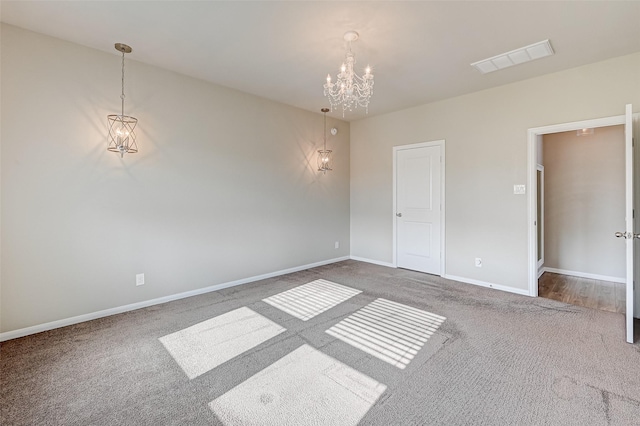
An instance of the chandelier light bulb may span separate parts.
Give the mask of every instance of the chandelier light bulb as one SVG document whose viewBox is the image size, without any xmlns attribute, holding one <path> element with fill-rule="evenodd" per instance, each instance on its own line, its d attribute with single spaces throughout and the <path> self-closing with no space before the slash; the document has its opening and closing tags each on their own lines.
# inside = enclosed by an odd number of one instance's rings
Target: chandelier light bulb
<svg viewBox="0 0 640 426">
<path fill-rule="evenodd" d="M 129 132 L 125 129 L 121 127 L 116 130 L 116 134 L 119 139 L 119 140 L 123 140 L 127 138 L 129 134 Z"/>
</svg>

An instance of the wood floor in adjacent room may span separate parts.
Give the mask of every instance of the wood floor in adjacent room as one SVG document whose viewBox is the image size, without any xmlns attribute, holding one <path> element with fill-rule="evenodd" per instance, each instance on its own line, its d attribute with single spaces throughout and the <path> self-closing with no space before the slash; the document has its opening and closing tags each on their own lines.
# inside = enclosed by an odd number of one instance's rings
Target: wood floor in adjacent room
<svg viewBox="0 0 640 426">
<path fill-rule="evenodd" d="M 591 279 L 546 272 L 539 278 L 539 296 L 575 305 L 617 313 L 625 314 L 625 284 L 613 282 Z"/>
</svg>

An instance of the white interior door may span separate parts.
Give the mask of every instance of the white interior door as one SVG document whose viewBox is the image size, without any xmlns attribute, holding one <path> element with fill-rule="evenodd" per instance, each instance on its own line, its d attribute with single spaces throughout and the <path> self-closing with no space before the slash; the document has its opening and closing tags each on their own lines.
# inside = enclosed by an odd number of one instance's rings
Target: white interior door
<svg viewBox="0 0 640 426">
<path fill-rule="evenodd" d="M 441 167 L 442 149 L 440 145 L 411 147 L 395 150 L 396 189 L 396 252 L 397 266 L 403 268 L 439 275 L 441 274 Z"/>
<path fill-rule="evenodd" d="M 634 142 L 634 155 L 634 210 L 640 212 L 640 142 L 637 146 Z M 635 263 L 634 264 L 634 278 L 635 286 L 638 286 L 640 282 L 640 239 L 636 237 L 635 239 L 634 254 Z M 633 133 L 634 139 L 640 138 L 640 114 L 635 114 L 633 118 Z M 640 291 L 636 291 L 634 287 L 635 299 L 634 317 L 640 320 Z M 636 234 L 640 232 L 640 213 L 634 215 L 634 227 Z"/>
<path fill-rule="evenodd" d="M 634 237 L 634 220 L 633 216 L 634 198 L 633 182 L 634 178 L 633 149 L 633 127 L 632 104 L 626 105 L 625 120 L 625 188 L 626 192 L 625 201 L 626 228 L 624 233 L 617 233 L 616 236 L 624 236 L 626 245 L 626 340 L 630 343 L 634 343 L 634 329 L 633 325 L 634 311 Z"/>
</svg>

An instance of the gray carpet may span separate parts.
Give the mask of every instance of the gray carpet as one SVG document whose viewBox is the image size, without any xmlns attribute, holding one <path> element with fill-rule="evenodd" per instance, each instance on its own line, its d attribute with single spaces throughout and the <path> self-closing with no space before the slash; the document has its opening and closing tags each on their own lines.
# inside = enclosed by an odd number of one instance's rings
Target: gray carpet
<svg viewBox="0 0 640 426">
<path fill-rule="evenodd" d="M 536 299 L 468 285 L 410 271 L 382 267 L 354 261 L 347 261 L 42 333 L 0 344 L 0 425 L 85 425 L 234 424 L 233 413 L 218 417 L 212 406 L 252 404 L 233 400 L 238 391 L 260 382 L 255 379 L 302 349 L 312 352 L 318 361 L 333 360 L 352 374 L 362 374 L 381 386 L 359 423 L 367 425 L 494 425 L 517 424 L 546 425 L 640 425 L 640 346 L 624 343 L 624 316 L 575 306 L 540 298 Z M 446 318 L 403 369 L 367 353 L 325 332 L 380 297 Z M 247 308 L 286 330 L 190 380 L 159 339 L 240 308 Z M 362 292 L 304 321 L 261 300 L 321 278 Z M 316 415 L 311 410 L 305 424 L 323 424 L 317 410 L 349 410 L 321 394 L 311 399 Z M 278 426 L 289 423 L 283 415 L 256 419 L 255 423 Z M 264 394 L 261 403 L 270 404 L 278 395 Z M 283 389 L 289 384 L 273 384 Z"/>
</svg>

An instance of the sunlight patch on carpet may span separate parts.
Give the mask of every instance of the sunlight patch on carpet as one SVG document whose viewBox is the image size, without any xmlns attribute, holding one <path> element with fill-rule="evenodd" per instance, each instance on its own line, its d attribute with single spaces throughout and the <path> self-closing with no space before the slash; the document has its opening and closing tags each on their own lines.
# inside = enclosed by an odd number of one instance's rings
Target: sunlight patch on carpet
<svg viewBox="0 0 640 426">
<path fill-rule="evenodd" d="M 224 425 L 263 425 L 267 423 L 277 425 L 300 425 L 307 424 L 356 426 L 386 389 L 386 385 L 379 382 L 305 344 L 209 403 L 210 408 Z"/>
<path fill-rule="evenodd" d="M 197 377 L 287 330 L 284 328 L 246 307 L 238 309 L 194 325 L 177 332 L 159 338 L 160 341 L 190 379 Z"/>
<path fill-rule="evenodd" d="M 312 282 L 294 288 L 262 300 L 263 301 L 301 320 L 306 321 L 322 313 L 360 293 L 362 291 L 343 286 L 323 279 L 319 279 Z"/>
<path fill-rule="evenodd" d="M 384 299 L 379 298 L 344 319 L 326 331 L 326 333 L 403 370 L 416 355 L 432 334 L 436 331 L 446 318 L 438 315 Z"/>
</svg>

